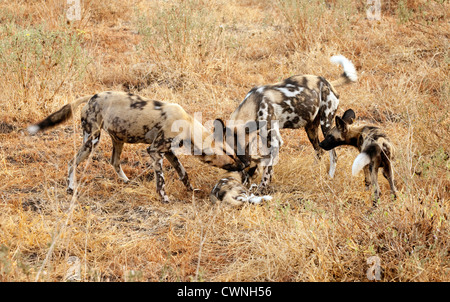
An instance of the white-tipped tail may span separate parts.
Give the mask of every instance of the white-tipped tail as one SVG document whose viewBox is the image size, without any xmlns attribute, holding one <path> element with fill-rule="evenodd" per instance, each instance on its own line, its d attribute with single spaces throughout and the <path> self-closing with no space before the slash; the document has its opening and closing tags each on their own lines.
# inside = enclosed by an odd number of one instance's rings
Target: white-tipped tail
<svg viewBox="0 0 450 302">
<path fill-rule="evenodd" d="M 40 129 L 40 127 L 36 125 L 31 125 L 27 127 L 28 132 L 31 134 L 36 134 Z"/>
<path fill-rule="evenodd" d="M 342 55 L 336 55 L 329 58 L 332 63 L 341 65 L 343 67 L 345 75 L 347 76 L 350 81 L 355 82 L 357 81 L 357 73 L 355 67 L 351 61 L 346 58 Z"/>
<path fill-rule="evenodd" d="M 368 164 L 370 163 L 370 159 L 369 155 L 363 152 L 358 155 L 354 161 L 352 167 L 352 172 L 353 176 L 356 176 L 359 172 L 362 169 Z"/>
</svg>

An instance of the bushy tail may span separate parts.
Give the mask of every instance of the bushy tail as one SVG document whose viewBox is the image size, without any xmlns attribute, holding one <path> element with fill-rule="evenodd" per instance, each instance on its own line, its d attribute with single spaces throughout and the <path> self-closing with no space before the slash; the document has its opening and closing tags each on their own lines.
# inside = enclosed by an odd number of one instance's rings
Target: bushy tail
<svg viewBox="0 0 450 302">
<path fill-rule="evenodd" d="M 358 81 L 357 80 L 357 73 L 355 67 L 352 62 L 348 60 L 348 59 L 341 55 L 331 56 L 330 62 L 341 65 L 343 67 L 344 71 L 343 73 L 338 79 L 331 82 L 332 86 L 336 87 Z"/>
<path fill-rule="evenodd" d="M 40 122 L 36 124 L 28 126 L 27 130 L 30 134 L 34 134 L 40 131 L 43 131 L 47 129 L 58 125 L 64 122 L 70 118 L 73 114 L 74 110 L 80 105 L 88 101 L 92 98 L 92 94 L 91 96 L 87 96 L 79 98 L 73 102 L 65 105 L 59 110 L 53 113 Z"/>
<path fill-rule="evenodd" d="M 379 145 L 375 143 L 372 143 L 363 149 L 361 153 L 356 157 L 352 166 L 352 172 L 353 176 L 356 176 L 360 170 L 364 168 L 365 166 L 371 162 L 372 158 L 375 158 L 381 154 L 381 149 Z"/>
<path fill-rule="evenodd" d="M 370 158 L 368 154 L 363 152 L 358 155 L 354 161 L 352 167 L 352 175 L 355 176 L 359 173 L 359 171 L 363 169 L 366 165 L 370 163 Z"/>
</svg>

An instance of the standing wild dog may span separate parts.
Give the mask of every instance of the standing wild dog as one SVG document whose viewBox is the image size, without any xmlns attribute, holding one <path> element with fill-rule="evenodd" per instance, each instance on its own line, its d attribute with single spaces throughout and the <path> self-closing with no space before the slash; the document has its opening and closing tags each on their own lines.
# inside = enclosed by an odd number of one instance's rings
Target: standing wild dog
<svg viewBox="0 0 450 302">
<path fill-rule="evenodd" d="M 257 168 L 263 169 L 261 181 L 257 191 L 262 192 L 271 182 L 273 171 L 273 166 L 276 162 L 279 150 L 283 142 L 279 130 L 285 128 L 295 129 L 304 127 L 308 137 L 315 150 L 316 155 L 319 159 L 323 151 L 320 147 L 318 135 L 320 126 L 325 137 L 331 127 L 339 102 L 339 95 L 334 87 L 357 81 L 357 75 L 354 65 L 347 59 L 340 55 L 331 57 L 331 62 L 342 65 L 344 72 L 337 80 L 329 82 L 322 77 L 314 75 L 298 75 L 288 78 L 277 84 L 255 87 L 251 90 L 233 113 L 228 123 L 232 121 L 234 125 L 230 127 L 219 120 L 219 125 L 226 136 L 228 144 L 234 147 L 237 154 L 242 159 L 248 162 L 253 162 L 248 170 L 249 175 L 253 175 Z M 260 156 L 251 151 L 251 146 L 255 144 L 256 131 L 251 130 L 260 130 L 258 134 L 264 149 L 268 150 L 266 156 Z M 334 176 L 337 158 L 335 151 L 330 150 L 330 168 L 329 172 L 330 178 Z M 248 125 L 252 122 L 256 122 L 257 126 L 249 130 Z M 253 131 L 253 139 L 249 136 Z M 241 128 L 245 128 L 244 133 Z"/>
<path fill-rule="evenodd" d="M 392 194 L 396 197 L 396 189 L 394 185 L 393 172 L 391 162 L 393 155 L 393 147 L 386 135 L 378 127 L 363 125 L 355 125 L 351 126 L 355 118 L 355 112 L 351 109 L 347 109 L 342 117 L 336 116 L 336 126 L 331 129 L 323 141 L 319 145 L 326 150 L 330 150 L 341 145 L 350 145 L 355 147 L 361 152 L 354 161 L 352 168 L 352 175 L 357 175 L 360 170 L 364 168 L 366 190 L 373 186 L 373 204 L 375 207 L 380 195 L 380 191 L 378 183 L 378 169 L 382 166 L 384 177 L 388 180 Z"/>
<path fill-rule="evenodd" d="M 210 198 L 213 203 L 223 203 L 228 205 L 237 207 L 242 205 L 246 203 L 258 204 L 265 200 L 269 201 L 273 198 L 267 195 L 263 196 L 255 196 L 254 194 L 250 194 L 248 189 L 244 186 L 247 181 L 247 174 L 243 171 L 238 172 L 228 172 L 224 175 L 222 177 L 213 188 L 210 194 Z"/>
<path fill-rule="evenodd" d="M 77 107 L 84 103 L 88 103 L 82 108 L 81 121 L 84 138 L 75 160 L 69 164 L 68 181 L 68 191 L 73 193 L 74 185 L 74 171 L 79 164 L 88 157 L 99 142 L 102 129 L 108 133 L 112 140 L 113 148 L 111 162 L 119 178 L 126 182 L 129 180 L 122 170 L 120 163 L 120 156 L 125 143 L 138 143 L 151 144 L 146 150 L 152 159 L 156 177 L 156 189 L 163 202 L 169 201 L 164 188 L 165 184 L 163 172 L 163 158 L 166 157 L 176 170 L 182 182 L 188 189 L 193 190 L 186 172 L 171 148 L 183 144 L 185 148 L 190 148 L 193 154 L 198 156 L 200 160 L 214 166 L 232 171 L 241 170 L 246 166 L 234 154 L 233 150 L 229 146 L 211 141 L 212 135 L 202 124 L 186 113 L 184 109 L 177 104 L 151 100 L 131 93 L 107 91 L 93 95 L 80 98 L 71 103 L 64 106 L 37 124 L 28 127 L 28 131 L 32 134 L 60 124 L 70 118 Z M 183 121 L 183 127 L 173 127 L 174 122 Z M 210 144 L 203 143 L 210 139 Z M 200 131 L 201 135 L 195 135 Z"/>
</svg>

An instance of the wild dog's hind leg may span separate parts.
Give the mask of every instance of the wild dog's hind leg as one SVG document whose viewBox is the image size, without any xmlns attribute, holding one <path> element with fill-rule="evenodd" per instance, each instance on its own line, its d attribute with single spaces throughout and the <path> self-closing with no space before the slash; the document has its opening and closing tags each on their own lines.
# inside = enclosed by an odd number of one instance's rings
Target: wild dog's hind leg
<svg viewBox="0 0 450 302">
<path fill-rule="evenodd" d="M 397 192 L 396 188 L 394 184 L 394 179 L 392 167 L 390 162 L 389 159 L 384 162 L 383 171 L 383 175 L 388 181 L 390 186 L 391 192 L 395 200 L 396 196 L 396 192 Z"/>
<path fill-rule="evenodd" d="M 160 151 L 156 150 L 155 151 L 152 147 L 148 147 L 147 150 L 148 154 L 149 154 L 153 161 L 153 165 L 155 174 L 156 184 L 156 189 L 163 203 L 168 203 L 169 199 L 166 193 L 165 192 L 165 183 L 163 171 L 163 163 L 164 153 Z"/>
<path fill-rule="evenodd" d="M 68 176 L 68 186 L 67 190 L 71 195 L 73 192 L 75 180 L 74 179 L 74 173 L 78 165 L 86 159 L 90 155 L 94 148 L 98 145 L 100 138 L 101 129 L 97 129 L 89 135 L 87 131 L 84 132 L 84 140 L 83 138 L 84 143 L 79 150 L 76 156 L 75 161 L 73 160 L 69 163 Z"/>
<path fill-rule="evenodd" d="M 267 156 L 268 157 L 263 160 L 259 164 L 263 166 L 263 170 L 260 184 L 257 190 L 256 194 L 262 194 L 266 193 L 268 187 L 272 180 L 273 172 L 273 166 L 277 163 L 279 155 L 279 150 L 283 142 L 277 124 L 275 124 L 273 128 L 267 131 L 268 135 L 264 135 L 265 139 L 262 140 L 264 147 L 268 148 L 269 152 Z"/>
<path fill-rule="evenodd" d="M 319 141 L 318 130 L 319 130 L 318 126 L 318 122 L 314 121 L 315 122 L 309 123 L 305 126 L 305 130 L 307 134 L 308 138 L 312 145 L 315 151 L 316 155 L 316 156 L 319 160 L 324 151 L 323 150 L 319 145 Z"/>
<path fill-rule="evenodd" d="M 377 161 L 372 161 L 369 165 L 369 170 L 371 182 L 371 184 L 373 188 L 373 204 L 374 208 L 376 206 L 379 199 L 380 193 L 380 189 L 378 183 L 378 176 L 379 162 Z"/>
<path fill-rule="evenodd" d="M 123 180 L 124 182 L 128 182 L 129 181 L 128 177 L 124 173 L 120 164 L 120 156 L 122 152 L 124 143 L 123 142 L 119 142 L 112 138 L 113 149 L 111 159 L 111 164 L 114 168 L 119 178 Z"/>
<path fill-rule="evenodd" d="M 371 180 L 370 172 L 369 167 L 369 165 L 365 165 L 367 166 L 364 166 L 363 171 L 364 169 L 365 183 L 365 188 L 366 190 L 370 190 Z"/>
<path fill-rule="evenodd" d="M 190 183 L 187 172 L 186 171 L 179 160 L 176 156 L 172 151 L 169 151 L 165 153 L 165 155 L 168 160 L 175 169 L 179 175 L 180 179 L 188 190 L 192 191 L 193 189 L 192 185 Z"/>
</svg>

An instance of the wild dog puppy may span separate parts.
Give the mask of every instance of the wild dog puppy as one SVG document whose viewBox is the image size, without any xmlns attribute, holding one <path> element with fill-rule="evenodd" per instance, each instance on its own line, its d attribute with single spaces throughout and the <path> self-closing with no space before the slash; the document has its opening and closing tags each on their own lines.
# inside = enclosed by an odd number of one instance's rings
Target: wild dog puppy
<svg viewBox="0 0 450 302">
<path fill-rule="evenodd" d="M 378 169 L 383 167 L 383 175 L 388 180 L 392 194 L 396 197 L 396 189 L 394 185 L 393 172 L 391 162 L 394 149 L 386 134 L 382 132 L 380 128 L 374 126 L 360 125 L 352 125 L 356 115 L 352 109 L 347 109 L 342 117 L 336 116 L 336 126 L 332 128 L 324 139 L 319 145 L 326 150 L 330 150 L 341 145 L 350 145 L 355 147 L 361 152 L 353 162 L 352 173 L 355 177 L 361 169 L 364 169 L 366 189 L 373 188 L 373 206 L 376 206 L 378 200 L 380 195 L 380 191 L 378 183 Z"/>
<path fill-rule="evenodd" d="M 237 154 L 241 159 L 252 162 L 248 172 L 252 176 L 257 169 L 262 170 L 262 178 L 257 192 L 262 192 L 271 182 L 273 167 L 278 157 L 278 152 L 283 143 L 280 133 L 280 129 L 287 128 L 295 129 L 304 127 L 308 137 L 315 150 L 316 155 L 319 159 L 323 151 L 319 145 L 318 131 L 320 126 L 325 137 L 331 127 L 339 102 L 339 95 L 335 89 L 335 87 L 357 81 L 357 75 L 354 65 L 346 58 L 340 55 L 331 57 L 331 62 L 342 65 L 344 73 L 336 80 L 330 82 L 320 76 L 312 75 L 298 75 L 288 78 L 277 84 L 253 87 L 231 116 L 227 126 L 219 119 L 218 127 L 224 127 L 223 132 L 226 136 L 227 142 L 234 147 Z M 254 144 L 255 137 L 247 137 L 258 129 L 262 144 L 268 151 L 262 156 L 252 153 L 250 146 Z M 330 178 L 334 176 L 336 164 L 336 151 L 330 150 L 330 168 L 329 172 Z M 252 130 L 248 130 L 248 126 L 251 121 L 258 123 Z M 242 133 L 241 128 L 246 128 L 244 132 L 246 137 L 242 138 L 238 133 Z M 231 120 L 235 125 L 229 126 Z"/>
<path fill-rule="evenodd" d="M 213 203 L 224 203 L 236 207 L 241 206 L 246 203 L 258 204 L 265 200 L 269 201 L 273 198 L 267 195 L 265 196 L 255 196 L 254 194 L 250 194 L 248 189 L 244 186 L 247 181 L 247 174 L 243 171 L 238 172 L 227 172 L 217 183 L 212 190 L 210 194 L 210 198 Z"/>
<path fill-rule="evenodd" d="M 175 169 L 186 188 L 193 190 L 187 174 L 171 147 L 182 144 L 202 161 L 217 167 L 232 171 L 241 170 L 246 166 L 235 155 L 232 149 L 225 144 L 215 143 L 210 132 L 199 122 L 185 112 L 183 108 L 177 104 L 151 100 L 134 94 L 122 92 L 106 91 L 94 95 L 80 98 L 71 103 L 64 106 L 37 124 L 28 127 L 28 131 L 33 134 L 60 124 L 70 118 L 77 107 L 82 104 L 88 102 L 81 110 L 81 122 L 84 136 L 83 144 L 79 150 L 74 162 L 69 163 L 68 180 L 68 192 L 73 192 L 74 186 L 74 171 L 79 164 L 89 156 L 94 147 L 98 145 L 102 129 L 110 135 L 113 146 L 111 162 L 119 178 L 126 182 L 129 180 L 122 170 L 120 163 L 120 157 L 125 143 L 133 144 L 138 143 L 150 144 L 147 151 L 153 161 L 157 191 L 163 203 L 170 201 L 164 190 L 165 183 L 163 172 L 163 160 L 165 156 Z M 183 122 L 181 127 L 173 127 L 174 122 Z M 210 144 L 204 144 L 206 140 L 210 140 Z"/>
</svg>

